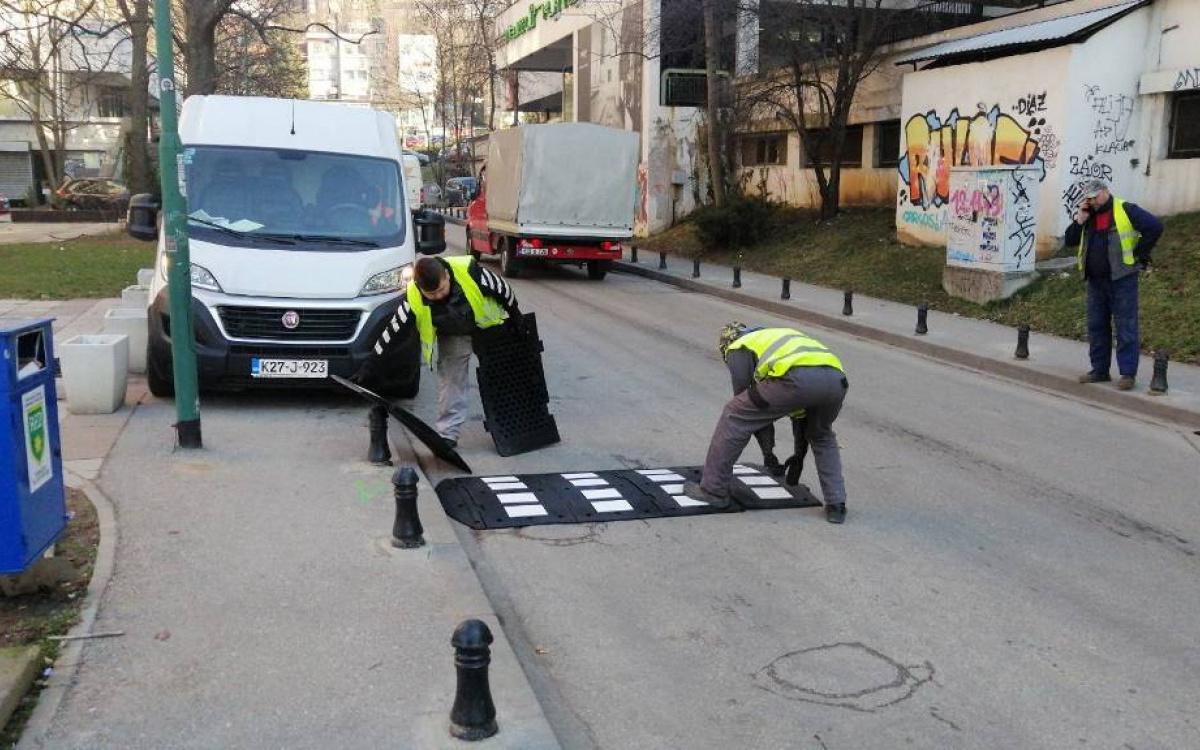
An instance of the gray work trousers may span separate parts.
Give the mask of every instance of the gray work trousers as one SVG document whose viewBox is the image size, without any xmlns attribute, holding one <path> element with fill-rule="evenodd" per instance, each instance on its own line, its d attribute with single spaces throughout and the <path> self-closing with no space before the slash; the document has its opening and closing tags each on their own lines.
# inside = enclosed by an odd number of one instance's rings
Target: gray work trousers
<svg viewBox="0 0 1200 750">
<path fill-rule="evenodd" d="M 805 434 L 813 453 L 821 486 L 823 500 L 828 505 L 846 503 L 846 495 L 839 449 L 832 426 L 840 411 L 849 384 L 842 372 L 832 367 L 812 367 L 800 366 L 791 368 L 783 377 L 766 379 L 757 383 L 756 392 L 767 405 L 761 408 L 752 401 L 749 389 L 737 395 L 726 404 L 712 437 L 702 474 L 701 486 L 707 492 L 721 496 L 728 495 L 733 476 L 733 467 L 752 436 L 765 426 L 799 409 L 805 409 L 807 414 Z"/>
<path fill-rule="evenodd" d="M 437 339 L 438 404 L 439 412 L 435 430 L 444 438 L 457 441 L 462 425 L 466 420 L 468 405 L 469 369 L 473 349 L 471 336 L 463 335 L 439 335 Z"/>
</svg>

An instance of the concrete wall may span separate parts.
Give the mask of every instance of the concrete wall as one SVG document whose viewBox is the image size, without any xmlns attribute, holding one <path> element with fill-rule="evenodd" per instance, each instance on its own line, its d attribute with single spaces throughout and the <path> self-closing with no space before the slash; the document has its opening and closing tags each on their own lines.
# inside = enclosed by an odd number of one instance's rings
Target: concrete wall
<svg viewBox="0 0 1200 750">
<path fill-rule="evenodd" d="M 769 196 L 772 200 L 792 206 L 806 208 L 820 207 L 820 193 L 813 169 L 805 165 L 803 149 L 798 134 L 792 132 L 787 134 L 787 164 L 781 165 L 739 167 L 738 177 L 749 194 Z M 862 153 L 863 167 L 843 167 L 840 178 L 839 195 L 843 206 L 890 205 L 895 193 L 895 169 L 874 167 L 878 129 L 873 123 L 864 127 Z"/>
<path fill-rule="evenodd" d="M 1008 163 L 1030 164 L 1043 168 L 1039 194 L 1043 197 L 1037 210 L 1039 229 L 1037 243 L 1040 256 L 1049 253 L 1056 244 L 1052 235 L 1062 209 L 1046 196 L 1058 195 L 1059 172 L 1065 160 L 1062 143 L 1070 128 L 1069 112 L 1075 98 L 1069 94 L 1068 77 L 1051 75 L 1048 71 L 1068 71 L 1072 56 L 1071 48 L 1065 47 L 991 61 L 911 72 L 903 77 L 901 158 L 895 196 L 897 232 L 903 241 L 945 246 L 945 225 L 950 199 L 950 168 L 954 166 L 990 166 Z"/>
</svg>

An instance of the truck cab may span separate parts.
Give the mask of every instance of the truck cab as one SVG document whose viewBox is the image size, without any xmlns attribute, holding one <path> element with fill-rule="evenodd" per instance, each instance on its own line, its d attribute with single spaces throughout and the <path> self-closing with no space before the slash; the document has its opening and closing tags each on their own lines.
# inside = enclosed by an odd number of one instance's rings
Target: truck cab
<svg viewBox="0 0 1200 750">
<path fill-rule="evenodd" d="M 391 114 L 336 104 L 251 97 L 195 96 L 185 102 L 180 120 L 182 188 L 185 192 L 192 289 L 192 324 L 201 388 L 323 385 L 331 373 L 350 377 L 372 353 L 373 345 L 395 311 L 410 280 L 416 252 L 432 254 L 445 250 L 442 217 L 409 210 L 402 155 Z M 173 394 L 170 338 L 180 329 L 170 317 L 168 275 L 173 256 L 153 217 L 144 217 L 149 196 L 136 196 L 133 203 L 144 214 L 137 222 L 131 205 L 130 233 L 142 239 L 158 239 L 157 270 L 150 288 L 147 373 L 150 390 L 159 397 Z M 389 378 L 382 390 L 391 397 L 412 397 L 419 385 L 418 347 L 415 340 L 384 366 Z"/>
</svg>

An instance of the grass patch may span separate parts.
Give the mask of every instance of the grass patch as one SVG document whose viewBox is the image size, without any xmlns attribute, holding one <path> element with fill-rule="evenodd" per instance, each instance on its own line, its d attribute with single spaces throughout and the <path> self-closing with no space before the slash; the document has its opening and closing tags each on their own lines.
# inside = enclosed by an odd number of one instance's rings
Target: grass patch
<svg viewBox="0 0 1200 750">
<path fill-rule="evenodd" d="M 881 208 L 848 209 L 833 221 L 819 222 L 811 211 L 781 207 L 775 214 L 765 239 L 742 252 L 743 268 L 837 289 L 852 289 L 858 293 L 913 305 L 926 301 L 933 309 L 1015 326 L 1024 323 L 1037 331 L 1080 340 L 1085 340 L 1085 284 L 1076 272 L 1043 277 L 1011 298 L 982 306 L 947 295 L 940 286 L 946 251 L 940 248 L 906 246 L 896 241 L 893 210 Z M 1142 350 L 1167 348 L 1175 360 L 1200 364 L 1200 212 L 1166 218 L 1164 235 L 1154 253 L 1154 271 L 1142 277 L 1140 290 Z M 638 245 L 649 252 L 663 251 L 731 266 L 737 253 L 729 249 L 706 249 L 694 224 L 687 221 Z"/>
<path fill-rule="evenodd" d="M 53 587 L 35 593 L 12 597 L 0 597 L 0 647 L 38 644 L 45 665 L 49 665 L 57 658 L 61 642 L 49 640 L 50 636 L 65 635 L 76 622 L 91 578 L 99 540 L 98 520 L 94 507 L 81 491 L 68 488 L 67 505 L 72 517 L 63 536 L 57 546 L 56 555 L 69 561 L 75 572 L 69 579 Z M 0 748 L 9 748 L 15 745 L 36 703 L 44 682 L 39 680 L 24 698 L 6 725 L 0 728 Z"/>
<path fill-rule="evenodd" d="M 46 299 L 106 298 L 120 296 L 121 290 L 134 282 L 138 269 L 154 266 L 155 245 L 130 238 L 121 233 L 114 233 L 49 243 L 0 245 L 0 298 Z"/>
</svg>

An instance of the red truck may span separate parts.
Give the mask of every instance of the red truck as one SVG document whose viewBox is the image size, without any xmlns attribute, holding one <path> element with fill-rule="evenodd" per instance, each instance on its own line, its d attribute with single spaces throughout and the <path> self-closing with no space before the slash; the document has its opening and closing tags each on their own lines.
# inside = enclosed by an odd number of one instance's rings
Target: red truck
<svg viewBox="0 0 1200 750">
<path fill-rule="evenodd" d="M 523 126 L 490 134 L 486 167 L 481 173 L 479 194 L 469 204 L 467 214 L 468 249 L 473 256 L 498 255 L 503 276 L 515 277 L 530 260 L 586 266 L 590 279 L 603 280 L 613 261 L 621 258 L 624 246 L 633 236 L 639 139 L 638 134 L 583 122 Z"/>
</svg>

